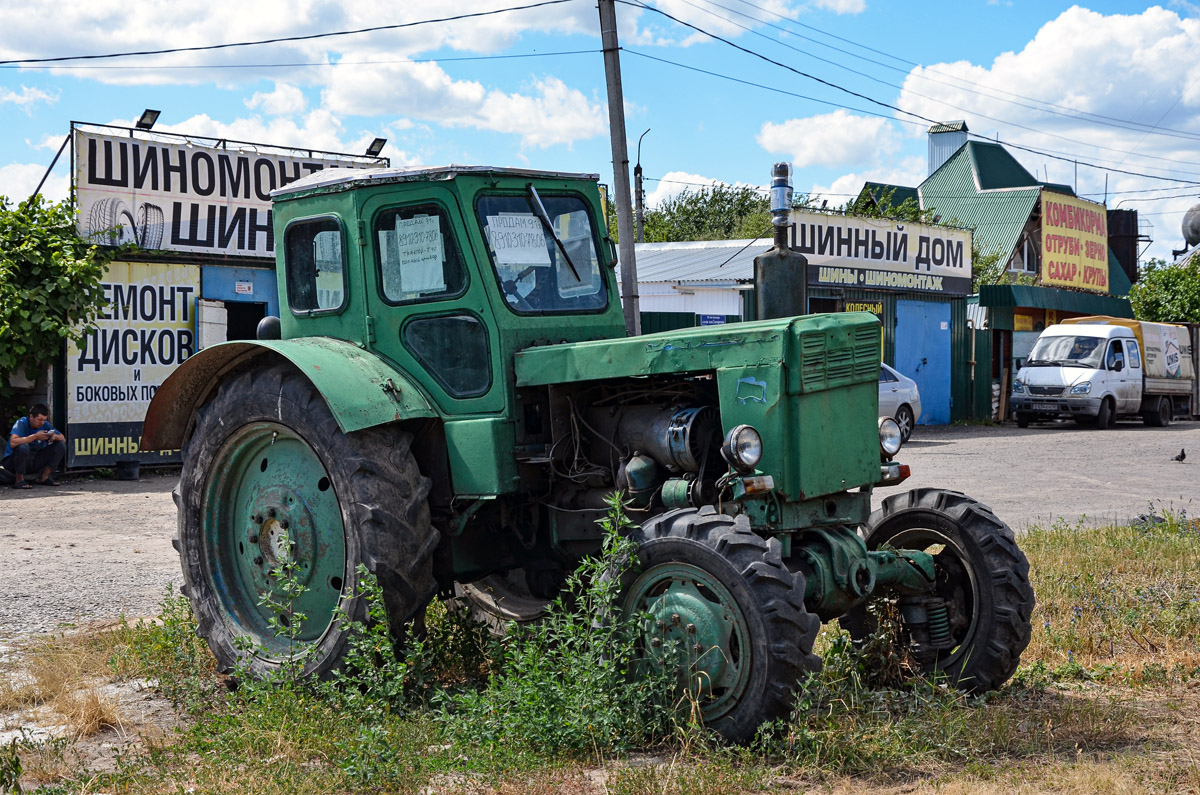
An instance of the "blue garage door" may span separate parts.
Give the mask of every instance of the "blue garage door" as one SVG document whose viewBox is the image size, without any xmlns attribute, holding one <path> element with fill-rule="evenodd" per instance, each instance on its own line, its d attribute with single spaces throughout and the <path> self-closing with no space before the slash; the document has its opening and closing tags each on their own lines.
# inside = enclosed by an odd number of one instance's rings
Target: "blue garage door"
<svg viewBox="0 0 1200 795">
<path fill-rule="evenodd" d="M 896 302 L 895 368 L 917 382 L 922 402 L 922 414 L 918 424 L 946 424 L 950 421 L 951 385 L 951 309 L 948 303 L 925 302 L 901 299 Z"/>
</svg>

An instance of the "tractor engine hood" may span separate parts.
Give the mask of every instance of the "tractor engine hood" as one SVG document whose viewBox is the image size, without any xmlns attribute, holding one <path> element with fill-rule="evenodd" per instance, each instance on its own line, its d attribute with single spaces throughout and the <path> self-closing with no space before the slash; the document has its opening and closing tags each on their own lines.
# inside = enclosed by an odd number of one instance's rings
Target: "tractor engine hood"
<svg viewBox="0 0 1200 795">
<path fill-rule="evenodd" d="M 862 312 L 778 319 L 683 329 L 634 337 L 561 344 L 530 348 L 515 354 L 515 372 L 518 387 L 663 374 L 711 372 L 730 367 L 783 366 L 787 373 L 787 393 L 796 394 L 864 380 L 877 382 L 879 357 L 879 322 L 873 314 Z"/>
</svg>

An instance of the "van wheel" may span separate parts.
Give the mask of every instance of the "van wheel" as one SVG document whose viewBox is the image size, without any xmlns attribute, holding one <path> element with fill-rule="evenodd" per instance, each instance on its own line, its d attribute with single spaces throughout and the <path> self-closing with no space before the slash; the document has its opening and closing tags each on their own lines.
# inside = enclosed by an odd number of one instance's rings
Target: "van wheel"
<svg viewBox="0 0 1200 795">
<path fill-rule="evenodd" d="M 1169 425 L 1172 417 L 1172 405 L 1170 399 L 1166 397 L 1160 397 L 1154 410 L 1147 412 L 1143 417 L 1144 423 L 1149 426 L 1156 427 L 1165 427 Z"/>
<path fill-rule="evenodd" d="M 1016 422 L 1018 427 L 1023 429 L 1029 427 L 1031 420 L 1031 414 L 1024 412 L 1018 412 L 1016 415 Z"/>
<path fill-rule="evenodd" d="M 1113 400 L 1109 397 L 1105 397 L 1102 401 L 1096 420 L 1096 426 L 1097 430 L 1104 430 L 1110 427 L 1113 420 Z"/>
</svg>

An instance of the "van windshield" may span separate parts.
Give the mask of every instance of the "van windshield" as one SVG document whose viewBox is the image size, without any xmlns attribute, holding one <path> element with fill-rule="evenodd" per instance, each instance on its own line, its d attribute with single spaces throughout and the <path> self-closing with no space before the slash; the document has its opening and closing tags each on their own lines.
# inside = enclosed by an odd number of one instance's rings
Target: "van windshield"
<svg viewBox="0 0 1200 795">
<path fill-rule="evenodd" d="M 1102 339 L 1084 336 L 1043 336 L 1037 340 L 1025 363 L 1028 366 L 1074 366 L 1094 369 L 1099 368 L 1104 347 Z"/>
</svg>

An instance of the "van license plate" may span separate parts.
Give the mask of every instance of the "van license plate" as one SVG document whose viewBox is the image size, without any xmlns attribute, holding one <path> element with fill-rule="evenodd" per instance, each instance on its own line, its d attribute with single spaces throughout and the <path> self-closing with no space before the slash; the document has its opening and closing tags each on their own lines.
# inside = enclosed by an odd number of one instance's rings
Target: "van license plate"
<svg viewBox="0 0 1200 795">
<path fill-rule="evenodd" d="M 1046 411 L 1055 412 L 1059 410 L 1058 404 L 1052 403 L 1035 403 L 1033 405 L 1033 409 L 1037 411 Z"/>
</svg>

